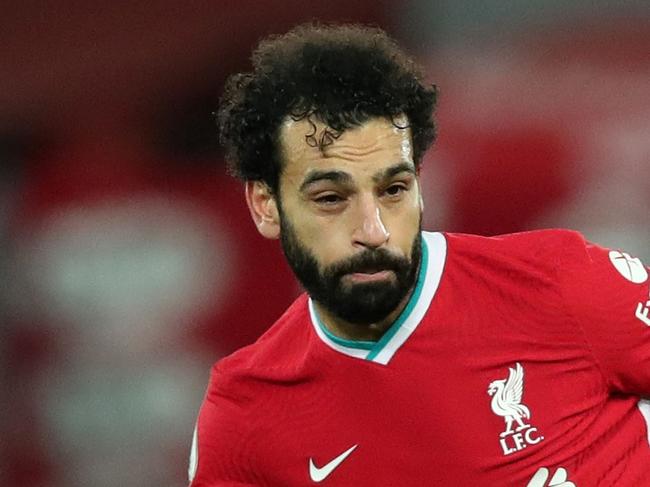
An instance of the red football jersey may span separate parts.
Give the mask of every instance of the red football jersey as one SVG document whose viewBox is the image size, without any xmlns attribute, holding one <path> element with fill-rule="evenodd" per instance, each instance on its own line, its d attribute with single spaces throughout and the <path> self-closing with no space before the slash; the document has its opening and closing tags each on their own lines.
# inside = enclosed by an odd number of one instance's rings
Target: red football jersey
<svg viewBox="0 0 650 487">
<path fill-rule="evenodd" d="M 190 467 L 191 487 L 242 486 L 304 486 L 319 483 L 329 486 L 466 486 L 565 487 L 650 486 L 650 404 L 641 399 L 650 396 L 650 290 L 647 267 L 630 255 L 589 244 L 576 232 L 548 230 L 490 238 L 457 234 L 423 233 L 423 260 L 414 292 L 402 314 L 378 342 L 356 342 L 339 339 L 324 329 L 308 296 L 302 295 L 258 342 L 216 363 L 198 420 Z"/>
</svg>

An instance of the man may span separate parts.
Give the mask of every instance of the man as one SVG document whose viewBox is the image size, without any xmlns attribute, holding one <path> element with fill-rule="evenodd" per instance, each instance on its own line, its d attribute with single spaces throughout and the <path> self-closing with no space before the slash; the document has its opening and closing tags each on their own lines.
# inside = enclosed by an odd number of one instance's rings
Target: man
<svg viewBox="0 0 650 487">
<path fill-rule="evenodd" d="M 466 235 L 421 232 L 422 201 L 418 173 L 423 154 L 434 138 L 432 115 L 437 91 L 423 84 L 420 70 L 382 31 L 352 26 L 304 26 L 261 43 L 253 57 L 253 73 L 235 75 L 229 82 L 218 115 L 232 173 L 245 180 L 246 200 L 257 230 L 266 238 L 279 238 L 288 261 L 307 293 L 298 298 L 262 338 L 215 365 L 195 431 L 190 470 L 191 487 L 240 486 L 302 486 L 320 483 L 331 486 L 650 486 L 649 407 L 641 398 L 650 395 L 650 286 L 646 267 L 630 255 L 589 244 L 576 232 L 552 230 L 489 238 Z"/>
</svg>

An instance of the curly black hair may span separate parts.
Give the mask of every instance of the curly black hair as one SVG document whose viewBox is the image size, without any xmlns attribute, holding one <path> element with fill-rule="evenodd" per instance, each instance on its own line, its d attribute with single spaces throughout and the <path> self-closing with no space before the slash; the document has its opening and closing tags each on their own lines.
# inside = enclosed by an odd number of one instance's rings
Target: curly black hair
<svg viewBox="0 0 650 487">
<path fill-rule="evenodd" d="M 253 72 L 233 74 L 227 81 L 217 114 L 220 139 L 226 150 L 226 157 L 231 174 L 244 180 L 262 180 L 275 192 L 278 188 L 282 164 L 282 156 L 278 137 L 282 122 L 289 116 L 296 120 L 307 118 L 312 124 L 313 132 L 307 135 L 307 142 L 321 147 L 330 143 L 345 130 L 376 117 L 384 117 L 395 123 L 398 116 L 405 113 L 411 131 L 415 165 L 419 165 L 423 155 L 435 138 L 433 115 L 438 91 L 434 85 L 424 85 L 422 69 L 381 29 L 357 25 L 335 25 L 303 24 L 284 34 L 262 40 L 252 55 Z M 311 116 L 321 121 L 329 127 L 317 141 Z"/>
</svg>

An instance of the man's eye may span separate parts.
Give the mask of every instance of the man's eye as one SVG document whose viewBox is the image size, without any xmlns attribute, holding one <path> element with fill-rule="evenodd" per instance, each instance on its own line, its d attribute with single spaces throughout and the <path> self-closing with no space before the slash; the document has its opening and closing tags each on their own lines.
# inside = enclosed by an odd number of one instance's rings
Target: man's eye
<svg viewBox="0 0 650 487">
<path fill-rule="evenodd" d="M 400 184 L 394 184 L 396 185 L 389 186 L 385 191 L 385 193 L 389 196 L 397 196 L 399 195 L 407 189 L 406 187 Z"/>
<path fill-rule="evenodd" d="M 339 195 L 333 194 L 326 194 L 315 199 L 316 202 L 320 204 L 330 205 L 338 203 L 344 200 L 342 199 Z"/>
</svg>

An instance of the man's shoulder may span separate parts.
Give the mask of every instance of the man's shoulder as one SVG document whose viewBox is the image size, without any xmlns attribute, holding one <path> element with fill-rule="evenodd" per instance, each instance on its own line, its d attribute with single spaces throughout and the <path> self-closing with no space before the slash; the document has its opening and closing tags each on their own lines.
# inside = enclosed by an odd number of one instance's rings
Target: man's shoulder
<svg viewBox="0 0 650 487">
<path fill-rule="evenodd" d="M 492 236 L 486 236 L 458 233 L 445 233 L 446 239 L 451 250 L 467 253 L 492 254 L 524 255 L 529 257 L 540 256 L 575 251 L 584 247 L 585 243 L 584 237 L 577 231 L 566 229 L 542 229 Z"/>
<path fill-rule="evenodd" d="M 586 242 L 579 232 L 562 229 L 547 229 L 522 232 L 488 237 L 475 235 L 452 233 L 445 233 L 448 248 L 447 271 L 465 269 L 465 275 L 477 277 L 482 275 L 489 280 L 488 276 L 497 274 L 509 279 L 520 278 L 534 285 L 557 282 L 557 271 L 584 260 Z"/>
<path fill-rule="evenodd" d="M 257 384 L 261 384 L 282 381 L 289 375 L 287 371 L 294 370 L 299 366 L 300 362 L 305 360 L 305 353 L 313 332 L 311 328 L 307 300 L 307 296 L 303 294 L 295 300 L 292 304 L 274 324 L 256 341 L 219 360 L 212 369 L 210 384 L 210 388 L 220 391 L 233 390 L 244 390 Z"/>
</svg>

